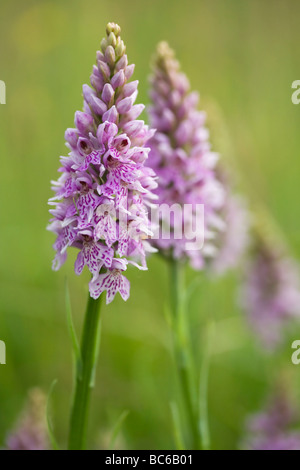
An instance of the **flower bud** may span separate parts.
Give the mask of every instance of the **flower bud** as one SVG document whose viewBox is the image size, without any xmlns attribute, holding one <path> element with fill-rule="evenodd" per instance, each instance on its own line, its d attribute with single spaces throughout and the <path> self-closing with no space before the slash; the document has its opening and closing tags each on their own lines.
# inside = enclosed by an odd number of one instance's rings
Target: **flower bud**
<svg viewBox="0 0 300 470">
<path fill-rule="evenodd" d="M 126 54 L 124 54 L 119 60 L 116 65 L 115 70 L 118 71 L 122 69 L 125 70 L 128 64 L 128 59 Z"/>
<path fill-rule="evenodd" d="M 106 48 L 105 54 L 105 58 L 110 67 L 112 67 L 114 65 L 116 58 L 116 56 L 114 48 L 110 45 Z"/>
<path fill-rule="evenodd" d="M 110 75 L 110 69 L 108 65 L 104 62 L 100 60 L 98 62 L 99 71 L 100 71 L 102 75 L 106 82 L 109 79 Z"/>
<path fill-rule="evenodd" d="M 112 87 L 115 89 L 124 85 L 125 81 L 125 77 L 124 70 L 121 69 L 112 77 L 111 82 Z"/>
<path fill-rule="evenodd" d="M 117 43 L 116 37 L 114 33 L 112 32 L 111 32 L 108 37 L 107 40 L 107 44 L 112 46 L 114 48 L 116 47 Z"/>
<path fill-rule="evenodd" d="M 107 104 L 109 104 L 113 98 L 115 93 L 113 88 L 110 83 L 106 83 L 103 88 L 102 94 L 101 96 L 103 101 Z"/>
<path fill-rule="evenodd" d="M 117 103 L 117 109 L 120 114 L 124 114 L 128 112 L 131 109 L 132 105 L 132 98 L 130 97 L 128 97 L 121 100 L 121 101 Z"/>
<path fill-rule="evenodd" d="M 103 53 L 104 54 L 107 47 L 107 39 L 105 38 L 103 38 L 101 42 L 101 49 Z"/>
<path fill-rule="evenodd" d="M 132 64 L 128 66 L 127 66 L 124 73 L 125 73 L 125 76 L 126 80 L 129 80 L 133 74 L 134 73 L 135 65 L 136 64 Z"/>
<path fill-rule="evenodd" d="M 113 123 L 117 123 L 119 118 L 119 114 L 118 113 L 115 105 L 114 105 L 106 111 L 103 115 L 102 118 L 103 122 L 106 121 L 112 122 Z"/>
<path fill-rule="evenodd" d="M 123 88 L 122 93 L 123 97 L 127 97 L 130 96 L 137 91 L 137 89 L 139 81 L 137 80 L 130 82 L 125 84 Z"/>
<path fill-rule="evenodd" d="M 98 98 L 88 85 L 83 85 L 83 94 L 86 101 L 89 105 L 94 113 L 97 115 L 102 115 L 107 109 L 107 107 L 105 103 Z"/>
<path fill-rule="evenodd" d="M 75 148 L 77 144 L 78 138 L 78 133 L 77 129 L 72 128 L 68 128 L 65 133 L 65 139 L 71 146 L 71 147 Z"/>
<path fill-rule="evenodd" d="M 106 32 L 109 37 L 110 33 L 114 33 L 117 38 L 120 35 L 121 31 L 121 29 L 119 25 L 111 22 L 107 24 L 106 28 Z"/>
<path fill-rule="evenodd" d="M 121 41 L 116 47 L 115 51 L 117 56 L 117 57 L 121 57 L 125 54 L 126 48 L 123 41 Z"/>
<path fill-rule="evenodd" d="M 94 122 L 93 117 L 83 112 L 77 111 L 75 114 L 75 124 L 79 132 L 84 135 L 87 135 L 94 130 Z"/>
</svg>

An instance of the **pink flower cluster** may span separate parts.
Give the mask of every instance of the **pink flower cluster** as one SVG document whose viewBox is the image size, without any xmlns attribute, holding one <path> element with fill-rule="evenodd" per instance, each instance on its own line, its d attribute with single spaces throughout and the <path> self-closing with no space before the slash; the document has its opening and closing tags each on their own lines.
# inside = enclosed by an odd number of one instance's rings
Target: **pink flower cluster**
<svg viewBox="0 0 300 470">
<path fill-rule="evenodd" d="M 123 274 L 130 263 L 146 270 L 145 254 L 151 248 L 147 240 L 152 234 L 147 207 L 154 197 L 152 192 L 157 186 L 153 170 L 145 165 L 150 149 L 144 146 L 154 133 L 143 121 L 137 119 L 144 109 L 143 104 L 134 104 L 137 96 L 138 81 L 130 81 L 135 65 L 128 65 L 124 44 L 120 36 L 120 26 L 110 22 L 106 29 L 107 36 L 101 41 L 101 51 L 97 51 L 97 63 L 94 67 L 90 80 L 91 86 L 83 85 L 84 111 L 75 113 L 75 128 L 67 129 L 65 136 L 67 146 L 70 151 L 68 156 L 61 157 L 60 178 L 52 184 L 56 196 L 48 201 L 56 207 L 50 210 L 53 217 L 48 228 L 58 236 L 54 245 L 56 252 L 53 267 L 57 271 L 66 260 L 68 247 L 77 247 L 79 251 L 75 266 L 75 274 L 80 274 L 86 264 L 93 276 L 89 285 L 90 295 L 97 299 L 103 291 L 107 291 L 107 303 L 111 302 L 118 291 L 124 300 L 129 298 L 130 283 Z"/>
<path fill-rule="evenodd" d="M 10 450 L 47 450 L 50 448 L 50 444 L 48 436 L 46 417 L 46 397 L 42 391 L 38 388 L 34 388 L 29 391 L 27 403 L 26 404 L 15 427 L 7 437 L 5 449 Z"/>
</svg>

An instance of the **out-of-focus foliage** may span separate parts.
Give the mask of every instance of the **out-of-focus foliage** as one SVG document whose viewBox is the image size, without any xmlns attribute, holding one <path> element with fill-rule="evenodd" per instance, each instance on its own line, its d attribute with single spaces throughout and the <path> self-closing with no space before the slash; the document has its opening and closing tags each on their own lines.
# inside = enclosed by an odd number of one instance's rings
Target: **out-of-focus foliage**
<svg viewBox="0 0 300 470">
<path fill-rule="evenodd" d="M 73 272 L 74 254 L 58 274 L 51 271 L 53 235 L 45 230 L 48 219 L 47 199 L 51 195 L 49 181 L 56 177 L 59 156 L 65 153 L 64 130 L 73 125 L 74 111 L 82 107 L 81 86 L 87 82 L 108 21 L 119 22 L 130 60 L 136 64 L 135 78 L 140 80 L 140 102 L 148 102 L 147 85 L 150 58 L 158 41 L 166 39 L 176 51 L 184 70 L 191 79 L 192 88 L 200 91 L 203 107 L 210 111 L 209 120 L 215 149 L 236 165 L 241 178 L 240 188 L 245 191 L 251 202 L 266 205 L 281 226 L 294 255 L 300 257 L 300 225 L 298 211 L 300 160 L 300 108 L 291 103 L 291 83 L 300 77 L 300 64 L 298 58 L 300 4 L 292 0 L 273 2 L 265 0 L 192 0 L 185 2 L 178 0 L 127 1 L 75 0 L 14 1 L 2 0 L 0 8 L 0 79 L 5 81 L 7 88 L 6 105 L 0 105 L 0 150 L 1 160 L 0 183 L 0 339 L 7 343 L 7 365 L 0 365 L 0 438 L 1 442 L 21 409 L 28 389 L 37 385 L 47 391 L 54 378 L 59 379 L 53 398 L 53 415 L 58 440 L 65 445 L 72 378 L 71 346 L 67 328 L 64 301 L 64 279 L 68 278 L 76 327 L 81 328 L 87 293 L 88 274 L 78 279 Z M 167 272 L 162 259 L 152 256 L 147 273 L 131 271 L 132 293 L 128 304 L 118 299 L 104 311 L 102 344 L 90 426 L 90 447 L 102 448 L 108 445 L 111 431 L 122 411 L 127 408 L 131 412 L 124 423 L 120 446 L 132 449 L 149 448 L 167 449 L 173 446 L 169 401 L 174 397 L 174 379 L 171 368 L 170 343 L 164 312 L 168 293 Z M 231 274 L 222 279 L 210 281 L 201 276 L 191 299 L 189 311 L 200 362 L 204 328 L 211 319 L 216 322 L 209 386 L 209 412 L 213 446 L 220 449 L 235 449 L 240 440 L 245 416 L 258 409 L 279 372 L 296 392 L 300 387 L 300 370 L 290 362 L 291 340 L 287 340 L 280 352 L 272 356 L 263 355 L 236 304 L 237 276 Z M 292 339 L 300 339 L 300 330 L 294 329 Z M 195 274 L 188 272 L 190 282 Z"/>
</svg>

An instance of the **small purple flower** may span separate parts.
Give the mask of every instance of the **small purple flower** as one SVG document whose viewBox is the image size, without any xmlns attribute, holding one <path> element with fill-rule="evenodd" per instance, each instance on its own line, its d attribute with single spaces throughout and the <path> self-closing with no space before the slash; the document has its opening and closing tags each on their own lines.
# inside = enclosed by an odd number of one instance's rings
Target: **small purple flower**
<svg viewBox="0 0 300 470">
<path fill-rule="evenodd" d="M 130 293 L 130 284 L 127 278 L 121 274 L 127 269 L 127 264 L 124 259 L 114 259 L 111 266 L 110 270 L 104 274 L 99 274 L 95 277 L 94 277 L 90 283 L 90 293 L 93 298 L 98 298 L 103 291 L 107 291 L 107 304 L 109 304 L 114 298 L 117 292 L 119 292 L 124 301 L 128 300 Z"/>
<path fill-rule="evenodd" d="M 46 418 L 46 398 L 43 392 L 40 389 L 36 388 L 29 391 L 28 401 L 17 423 L 15 428 L 8 436 L 6 440 L 6 450 L 48 450 L 50 447 L 48 436 Z"/>
<path fill-rule="evenodd" d="M 102 204 L 97 208 L 95 216 L 95 222 L 94 237 L 95 241 L 97 241 L 104 238 L 106 244 L 109 248 L 117 241 L 116 224 L 116 215 L 115 204 L 113 200 L 108 198 L 103 200 L 102 199 Z"/>
<path fill-rule="evenodd" d="M 114 251 L 112 248 L 106 247 L 102 244 L 95 241 L 86 236 L 83 236 L 84 240 L 82 249 L 79 252 L 77 258 L 75 262 L 75 272 L 78 276 L 81 274 L 85 265 L 87 265 L 89 269 L 93 276 L 97 276 L 102 267 L 111 268 Z"/>
<path fill-rule="evenodd" d="M 260 339 L 265 348 L 270 349 L 275 348 L 282 339 L 283 327 L 293 319 L 299 318 L 300 312 L 300 283 L 298 266 L 295 261 L 287 256 L 274 242 L 264 235 L 257 233 L 251 257 L 246 270 L 244 283 L 241 294 L 241 301 L 251 326 Z"/>
<path fill-rule="evenodd" d="M 107 36 L 101 41 L 101 51 L 97 51 L 97 63 L 94 67 L 91 77 L 91 86 L 83 85 L 84 111 L 75 113 L 75 129 L 67 129 L 65 134 L 66 144 L 69 150 L 69 155 L 61 158 L 60 178 L 51 184 L 56 196 L 48 201 L 54 208 L 50 210 L 53 217 L 48 228 L 58 236 L 54 245 L 56 254 L 52 269 L 59 269 L 66 260 L 68 246 L 80 249 L 75 264 L 75 274 L 80 274 L 86 264 L 93 277 L 90 286 L 90 295 L 96 299 L 103 291 L 107 290 L 107 303 L 111 302 L 118 291 L 125 301 L 129 296 L 129 282 L 122 273 L 127 269 L 128 263 L 132 257 L 141 263 L 142 267 L 146 268 L 145 256 L 149 248 L 146 241 L 152 234 L 147 208 L 154 196 L 152 192 L 157 186 L 154 171 L 144 165 L 150 149 L 144 145 L 154 135 L 154 131 L 137 119 L 145 107 L 136 103 L 138 81 L 130 81 L 135 65 L 129 65 L 125 51 L 125 46 L 120 36 L 120 26 L 110 22 L 106 29 Z"/>
<path fill-rule="evenodd" d="M 189 205 L 192 209 L 179 221 L 177 216 L 167 221 L 165 217 L 160 216 L 161 228 L 161 235 L 153 243 L 165 256 L 188 260 L 195 269 L 202 269 L 205 264 L 206 257 L 215 253 L 213 238 L 216 227 L 222 223 L 219 213 L 224 203 L 225 192 L 222 184 L 217 178 L 215 169 L 219 156 L 211 151 L 208 139 L 208 132 L 204 126 L 205 122 L 205 113 L 197 111 L 198 94 L 189 91 L 189 82 L 187 78 L 180 70 L 179 64 L 175 58 L 174 53 L 165 42 L 158 44 L 151 80 L 151 90 L 150 95 L 153 105 L 149 108 L 150 124 L 158 130 L 150 142 L 151 151 L 149 163 L 159 178 L 159 186 L 156 192 L 159 204 L 168 207 L 178 204 L 182 207 Z M 191 242 L 184 232 L 182 237 L 177 237 L 174 233 L 177 225 L 183 225 L 187 227 L 193 227 L 198 216 L 195 209 L 200 205 L 204 206 L 204 233 L 205 243 L 202 249 L 187 250 L 187 242 Z M 170 238 L 164 235 L 164 230 L 166 234 L 170 231 Z"/>
<path fill-rule="evenodd" d="M 293 429 L 299 417 L 297 411 L 288 399 L 286 395 L 281 392 L 281 394 L 274 396 L 264 411 L 248 418 L 246 425 L 246 431 L 248 436 L 243 443 L 243 447 L 249 450 L 300 450 L 300 429 Z"/>
</svg>

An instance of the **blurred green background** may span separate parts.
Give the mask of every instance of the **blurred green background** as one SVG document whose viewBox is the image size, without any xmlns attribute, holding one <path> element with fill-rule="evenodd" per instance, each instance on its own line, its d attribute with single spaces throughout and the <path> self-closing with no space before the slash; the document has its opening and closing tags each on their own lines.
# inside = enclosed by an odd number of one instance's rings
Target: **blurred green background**
<svg viewBox="0 0 300 470">
<path fill-rule="evenodd" d="M 17 417 L 29 388 L 39 385 L 47 392 L 53 379 L 59 379 L 53 395 L 53 416 L 56 434 L 63 447 L 66 440 L 72 378 L 71 347 L 66 324 L 64 282 L 68 279 L 76 326 L 80 331 L 87 294 L 88 273 L 76 278 L 73 269 L 75 254 L 71 252 L 67 263 L 57 274 L 51 271 L 53 235 L 45 230 L 48 220 L 47 199 L 51 196 L 50 179 L 56 178 L 60 155 L 65 155 L 64 130 L 73 125 L 74 112 L 82 107 L 81 84 L 87 83 L 107 21 L 120 23 L 130 62 L 137 63 L 134 78 L 140 80 L 139 101 L 148 103 L 147 86 L 150 59 L 158 41 L 166 39 L 175 50 L 193 88 L 200 91 L 203 107 L 211 111 L 212 134 L 216 149 L 230 162 L 234 161 L 240 176 L 240 186 L 253 204 L 264 203 L 281 226 L 293 253 L 300 258 L 299 183 L 300 107 L 291 103 L 291 83 L 300 77 L 300 64 L 298 59 L 300 3 L 295 0 L 206 0 L 160 0 L 144 1 L 58 0 L 48 1 L 0 0 L 0 77 L 7 85 L 7 105 L 0 105 L 0 144 L 1 166 L 0 177 L 1 217 L 0 243 L 0 337 L 7 345 L 7 365 L 0 365 L 0 443 Z M 174 396 L 174 381 L 170 351 L 170 340 L 164 314 L 168 293 L 167 271 L 163 261 L 154 255 L 149 261 L 149 271 L 145 273 L 132 269 L 129 275 L 132 285 L 131 298 L 126 304 L 119 298 L 104 311 L 102 340 L 96 387 L 93 395 L 89 447 L 105 448 L 117 418 L 124 409 L 131 410 L 122 432 L 120 447 L 132 449 L 166 449 L 174 447 L 169 406 Z M 300 404 L 300 369 L 292 365 L 289 338 L 276 356 L 263 354 L 236 304 L 238 276 L 231 274 L 220 280 L 210 281 L 202 275 L 192 297 L 189 311 L 200 362 L 205 328 L 212 318 L 216 321 L 209 386 L 209 416 L 214 449 L 235 449 L 241 440 L 245 416 L 259 408 L 275 381 L 286 380 Z M 300 327 L 293 332 L 293 339 L 300 339 Z M 191 282 L 195 274 L 188 272 Z"/>
</svg>

